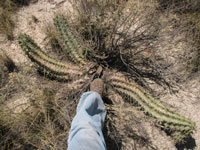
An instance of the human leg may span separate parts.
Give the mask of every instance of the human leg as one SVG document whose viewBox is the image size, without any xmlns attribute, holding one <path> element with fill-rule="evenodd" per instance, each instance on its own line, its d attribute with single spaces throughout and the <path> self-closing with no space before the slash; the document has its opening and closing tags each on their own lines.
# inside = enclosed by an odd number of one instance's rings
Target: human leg
<svg viewBox="0 0 200 150">
<path fill-rule="evenodd" d="M 81 97 L 78 106 L 77 105 L 76 115 L 73 120 L 72 123 L 69 135 L 68 144 L 68 150 L 105 150 L 106 146 L 103 135 L 102 130 L 104 124 L 106 113 L 105 106 L 101 97 L 97 92 L 85 92 Z"/>
</svg>

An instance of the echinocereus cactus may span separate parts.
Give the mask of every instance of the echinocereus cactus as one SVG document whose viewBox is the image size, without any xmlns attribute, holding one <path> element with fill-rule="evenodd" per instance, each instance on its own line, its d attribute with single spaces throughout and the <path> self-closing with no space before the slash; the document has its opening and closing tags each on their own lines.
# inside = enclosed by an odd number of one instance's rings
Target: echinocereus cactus
<svg viewBox="0 0 200 150">
<path fill-rule="evenodd" d="M 109 76 L 108 83 L 119 93 L 123 95 L 127 96 L 132 100 L 136 102 L 144 111 L 146 113 L 155 118 L 161 127 L 169 131 L 173 137 L 177 142 L 181 141 L 186 137 L 193 133 L 194 129 L 195 131 L 196 124 L 192 121 L 186 117 L 182 116 L 175 112 L 167 108 L 158 100 L 154 98 L 146 91 L 142 88 L 137 85 L 134 81 L 129 79 L 122 74 L 118 73 L 111 73 L 113 74 L 109 74 Z"/>
<path fill-rule="evenodd" d="M 31 60 L 37 64 L 40 70 L 48 75 L 49 75 L 58 79 L 64 80 L 68 80 L 69 78 L 69 74 L 81 75 L 80 69 L 77 67 L 73 67 L 69 64 L 67 64 L 60 62 L 56 61 L 56 60 L 49 56 L 43 51 L 42 51 L 40 47 L 36 45 L 32 39 L 27 35 L 26 34 L 22 34 L 18 36 L 18 41 L 21 47 Z"/>
<path fill-rule="evenodd" d="M 59 36 L 59 40 L 60 44 L 64 51 L 66 51 L 72 61 L 80 65 L 84 65 L 88 63 L 87 62 L 83 55 L 83 49 L 81 45 L 76 36 L 75 36 L 67 22 L 67 21 L 63 15 L 57 15 L 54 19 L 54 24 L 57 30 Z"/>
</svg>

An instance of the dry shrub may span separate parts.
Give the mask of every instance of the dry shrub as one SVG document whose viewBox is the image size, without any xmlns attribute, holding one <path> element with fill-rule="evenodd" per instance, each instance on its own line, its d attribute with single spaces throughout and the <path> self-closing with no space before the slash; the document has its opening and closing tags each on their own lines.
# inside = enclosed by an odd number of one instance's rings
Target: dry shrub
<svg viewBox="0 0 200 150">
<path fill-rule="evenodd" d="M 146 0 L 140 1 L 126 1 L 114 0 L 110 1 L 80 0 L 73 2 L 73 5 L 78 14 L 73 20 L 71 24 L 81 35 L 84 40 L 84 43 L 89 43 L 89 45 L 92 50 L 88 55 L 88 59 L 97 62 L 103 66 L 117 69 L 121 71 L 125 71 L 130 73 L 134 78 L 137 78 L 139 83 L 144 85 L 146 81 L 143 78 L 147 78 L 152 80 L 160 84 L 169 86 L 163 75 L 164 70 L 166 70 L 166 66 L 162 66 L 158 64 L 155 60 L 154 54 L 157 44 L 158 40 L 157 39 L 159 34 L 161 34 L 162 30 L 167 25 L 162 24 L 158 21 L 161 13 L 158 7 L 158 3 L 155 1 L 150 1 Z"/>
<path fill-rule="evenodd" d="M 162 30 L 167 25 L 160 24 L 158 21 L 160 16 L 159 15 L 158 4 L 154 1 L 149 1 L 145 0 L 141 1 L 130 1 L 114 0 L 108 1 L 84 0 L 72 1 L 72 2 L 76 15 L 72 16 L 71 12 L 67 17 L 70 25 L 85 48 L 85 54 L 88 59 L 106 67 L 115 68 L 121 71 L 125 71 L 131 73 L 131 75 L 137 78 L 139 83 L 144 84 L 145 80 L 142 78 L 148 78 L 164 85 L 168 85 L 163 76 L 162 71 L 166 70 L 166 66 L 161 66 L 155 62 L 154 53 L 158 36 Z M 47 29 L 46 34 L 53 48 L 58 47 L 58 38 L 55 29 L 50 25 Z"/>
</svg>

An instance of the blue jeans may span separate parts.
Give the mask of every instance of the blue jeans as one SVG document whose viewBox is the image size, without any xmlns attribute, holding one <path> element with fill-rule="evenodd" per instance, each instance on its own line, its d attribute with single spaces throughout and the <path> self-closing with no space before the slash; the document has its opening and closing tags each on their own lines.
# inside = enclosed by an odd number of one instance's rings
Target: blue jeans
<svg viewBox="0 0 200 150">
<path fill-rule="evenodd" d="M 104 103 L 101 97 L 98 93 L 94 92 L 85 92 L 81 97 L 79 103 L 77 107 L 76 114 L 72 122 L 68 140 L 68 150 L 106 150 L 106 146 L 102 131 L 104 124 L 106 113 L 106 111 Z"/>
</svg>

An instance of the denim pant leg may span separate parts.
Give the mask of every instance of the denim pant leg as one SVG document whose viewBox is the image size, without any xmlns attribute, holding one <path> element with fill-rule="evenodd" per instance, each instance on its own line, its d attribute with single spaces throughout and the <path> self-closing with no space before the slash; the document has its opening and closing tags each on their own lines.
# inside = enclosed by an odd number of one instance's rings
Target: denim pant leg
<svg viewBox="0 0 200 150">
<path fill-rule="evenodd" d="M 81 97 L 79 103 L 77 107 L 76 114 L 72 122 L 68 140 L 68 150 L 106 150 L 106 146 L 103 135 L 102 130 L 103 127 L 106 114 L 105 106 L 101 97 L 98 93 L 94 92 L 85 92 Z"/>
</svg>

